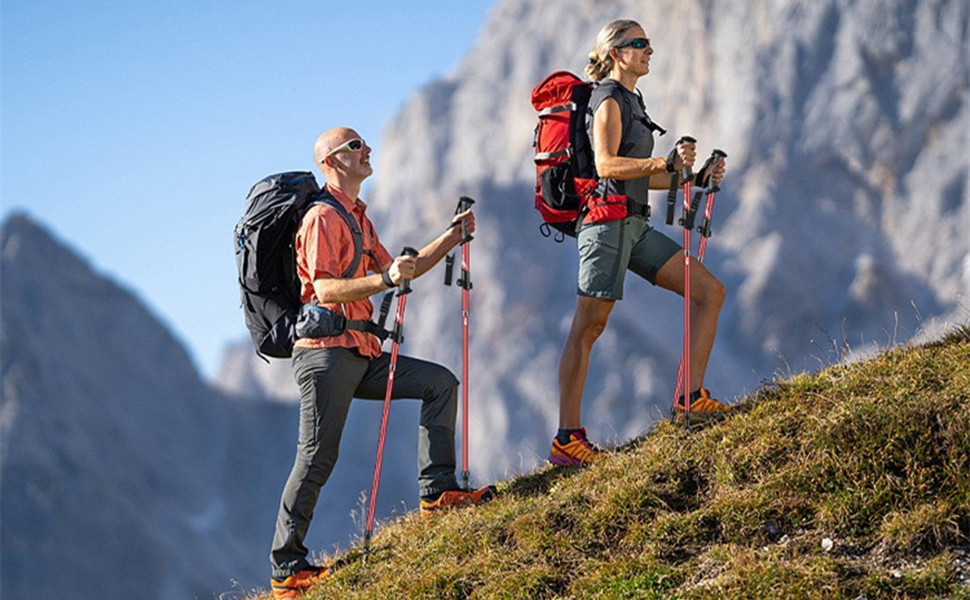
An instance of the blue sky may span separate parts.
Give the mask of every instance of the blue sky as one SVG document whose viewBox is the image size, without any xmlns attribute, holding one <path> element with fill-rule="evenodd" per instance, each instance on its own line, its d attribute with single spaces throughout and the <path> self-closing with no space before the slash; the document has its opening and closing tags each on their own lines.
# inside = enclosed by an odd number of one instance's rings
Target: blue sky
<svg viewBox="0 0 970 600">
<path fill-rule="evenodd" d="M 137 294 L 180 337 L 205 375 L 214 375 L 225 343 L 247 336 L 237 298 L 231 233 L 250 185 L 265 175 L 283 170 L 313 170 L 311 146 L 319 132 L 339 124 L 355 127 L 379 153 L 382 128 L 410 95 L 434 78 L 449 73 L 469 48 L 485 23 L 492 1 L 406 2 L 384 0 L 368 2 L 216 0 L 127 2 L 48 0 L 3 0 L 0 10 L 2 85 L 0 112 L 0 219 L 17 209 L 27 212 L 107 275 Z"/>
</svg>

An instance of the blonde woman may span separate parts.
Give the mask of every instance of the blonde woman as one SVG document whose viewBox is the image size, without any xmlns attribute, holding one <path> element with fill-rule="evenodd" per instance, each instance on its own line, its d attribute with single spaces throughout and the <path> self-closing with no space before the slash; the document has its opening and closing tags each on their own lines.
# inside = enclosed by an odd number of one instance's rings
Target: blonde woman
<svg viewBox="0 0 970 600">
<path fill-rule="evenodd" d="M 684 296 L 682 247 L 649 225 L 648 189 L 668 189 L 673 172 L 695 163 L 695 143 L 680 143 L 672 160 L 654 155 L 653 131 L 661 129 L 651 122 L 636 88 L 638 80 L 649 73 L 653 49 L 645 30 L 634 20 L 616 20 L 601 28 L 585 74 L 597 84 L 590 100 L 587 128 L 599 178 L 594 198 L 602 201 L 592 206 L 578 229 L 579 262 L 578 299 L 569 335 L 563 349 L 559 365 L 560 427 L 552 443 L 549 461 L 557 465 L 584 466 L 599 459 L 599 449 L 588 440 L 580 418 L 583 391 L 593 344 L 603 331 L 615 302 L 622 299 L 625 274 L 628 270 L 661 287 Z M 712 398 L 702 383 L 716 332 L 718 316 L 726 294 L 724 286 L 700 263 L 692 260 L 690 281 L 692 312 L 690 367 L 691 415 L 702 418 L 722 414 L 730 408 Z M 719 183 L 725 175 L 723 158 L 713 167 L 712 182 Z M 675 415 L 684 411 L 683 395 L 672 408 Z"/>
</svg>

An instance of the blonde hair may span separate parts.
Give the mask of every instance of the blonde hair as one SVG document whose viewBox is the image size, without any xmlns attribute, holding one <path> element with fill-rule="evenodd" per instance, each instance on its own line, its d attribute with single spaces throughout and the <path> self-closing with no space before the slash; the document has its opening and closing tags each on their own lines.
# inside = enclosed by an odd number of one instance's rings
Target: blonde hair
<svg viewBox="0 0 970 600">
<path fill-rule="evenodd" d="M 625 19 L 619 19 L 606 24 L 598 33 L 595 46 L 590 50 L 589 55 L 590 62 L 584 69 L 585 74 L 593 81 L 599 81 L 608 76 L 614 65 L 614 61 L 610 54 L 610 50 L 620 43 L 627 30 L 641 26 L 636 21 Z"/>
</svg>

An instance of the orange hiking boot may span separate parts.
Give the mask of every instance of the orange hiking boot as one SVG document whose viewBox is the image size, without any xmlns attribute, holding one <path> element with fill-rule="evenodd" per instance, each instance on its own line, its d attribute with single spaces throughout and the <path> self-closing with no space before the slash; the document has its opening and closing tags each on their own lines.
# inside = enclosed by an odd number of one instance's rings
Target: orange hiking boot
<svg viewBox="0 0 970 600">
<path fill-rule="evenodd" d="M 690 420 L 698 424 L 708 422 L 726 417 L 734 412 L 735 407 L 723 404 L 710 396 L 710 392 L 702 387 L 691 394 L 690 411 Z M 684 403 L 684 397 L 680 396 L 671 409 L 673 421 L 680 422 L 685 418 L 686 414 Z"/>
<path fill-rule="evenodd" d="M 560 466 L 586 466 L 600 459 L 602 455 L 602 451 L 587 439 L 585 427 L 570 433 L 568 442 L 564 444 L 559 440 L 558 436 L 554 437 L 548 459 L 550 463 Z"/>
<path fill-rule="evenodd" d="M 298 598 L 304 594 L 310 587 L 318 583 L 328 575 L 329 569 L 321 567 L 312 567 L 312 568 L 300 571 L 281 580 L 273 578 L 271 580 L 271 586 L 275 600 L 288 600 Z"/>
<path fill-rule="evenodd" d="M 469 490 L 459 489 L 442 492 L 440 496 L 435 500 L 431 501 L 422 499 L 420 502 L 420 512 L 425 515 L 451 508 L 480 504 L 492 499 L 496 495 L 497 489 L 493 486 L 487 486 L 476 490 Z"/>
</svg>

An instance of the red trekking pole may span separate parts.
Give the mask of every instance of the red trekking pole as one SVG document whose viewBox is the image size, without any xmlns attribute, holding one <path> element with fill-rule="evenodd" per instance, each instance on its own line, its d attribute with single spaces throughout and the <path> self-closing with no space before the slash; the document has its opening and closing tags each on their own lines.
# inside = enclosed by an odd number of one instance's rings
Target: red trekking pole
<svg viewBox="0 0 970 600">
<path fill-rule="evenodd" d="M 468 457 L 469 439 L 469 361 L 468 357 L 469 341 L 470 294 L 472 286 L 470 278 L 470 241 L 474 238 L 468 232 L 463 220 L 461 226 L 461 270 L 457 285 L 462 288 L 462 468 L 463 488 L 469 490 L 469 461 Z M 454 214 L 459 214 L 470 209 L 475 200 L 465 196 L 461 196 Z M 451 271 L 453 267 L 454 257 L 449 255 L 446 260 L 445 285 L 451 285 Z"/>
<path fill-rule="evenodd" d="M 681 180 L 683 192 L 683 213 L 680 222 L 684 229 L 683 238 L 684 272 L 684 327 L 681 377 L 685 383 L 683 387 L 690 388 L 690 267 L 691 237 L 694 221 L 694 214 L 691 201 L 691 180 L 693 176 L 690 167 L 684 166 L 680 171 L 679 176 Z M 685 426 L 689 427 L 690 407 L 690 391 L 684 392 Z M 696 139 L 689 136 L 682 136 L 676 145 L 683 143 L 696 143 Z M 675 395 L 674 402 L 678 399 Z"/>
<path fill-rule="evenodd" d="M 391 337 L 393 341 L 390 360 L 386 392 L 383 407 L 382 418 L 371 493 L 368 504 L 368 513 L 366 523 L 364 539 L 364 560 L 369 553 L 369 546 L 372 533 L 385 441 L 399 346 L 403 339 L 402 331 L 407 295 L 412 291 L 410 287 L 410 280 L 403 280 L 397 293 L 398 299 L 394 328 Z M 410 247 L 405 247 L 401 256 L 417 256 L 418 252 Z"/>
<path fill-rule="evenodd" d="M 469 360 L 469 329 L 470 307 L 470 292 L 472 285 L 470 278 L 470 242 L 473 238 L 468 232 L 463 219 L 461 226 L 462 244 L 461 267 L 461 275 L 456 284 L 462 288 L 462 466 L 463 487 L 467 490 L 469 486 Z M 475 200 L 462 195 L 459 200 L 457 212 L 461 213 L 470 209 Z"/>
<path fill-rule="evenodd" d="M 710 224 L 712 216 L 715 194 L 720 190 L 717 185 L 710 187 L 710 170 L 715 162 L 727 157 L 725 152 L 715 149 L 698 174 L 695 183 L 701 187 L 708 188 L 704 213 L 701 223 L 698 228 L 701 238 L 698 251 L 698 261 L 703 263 L 708 239 L 711 234 Z M 678 368 L 678 378 L 674 396 L 675 402 L 682 392 L 683 386 L 683 366 L 686 358 L 682 355 L 680 364 Z M 697 193 L 692 206 L 696 207 L 699 203 L 700 192 Z"/>
</svg>

